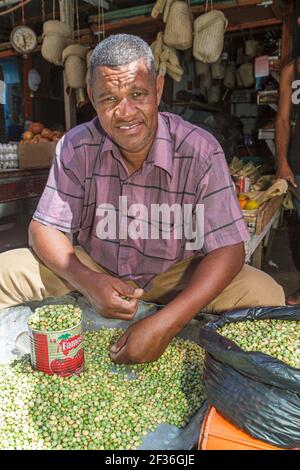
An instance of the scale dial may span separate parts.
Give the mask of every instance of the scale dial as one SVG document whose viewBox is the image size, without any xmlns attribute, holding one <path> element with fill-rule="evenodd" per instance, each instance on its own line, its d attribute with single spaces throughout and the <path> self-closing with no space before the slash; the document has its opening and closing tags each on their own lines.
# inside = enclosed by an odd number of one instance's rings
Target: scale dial
<svg viewBox="0 0 300 470">
<path fill-rule="evenodd" d="M 24 25 L 21 25 L 16 27 L 12 30 L 10 39 L 13 48 L 18 52 L 23 54 L 27 54 L 33 52 L 37 45 L 37 37 L 35 32 L 29 27 Z"/>
</svg>

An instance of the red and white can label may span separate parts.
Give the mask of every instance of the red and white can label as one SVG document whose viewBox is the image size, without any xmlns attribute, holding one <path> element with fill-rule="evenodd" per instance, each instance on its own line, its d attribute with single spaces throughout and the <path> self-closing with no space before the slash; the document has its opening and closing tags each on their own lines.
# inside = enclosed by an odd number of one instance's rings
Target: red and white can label
<svg viewBox="0 0 300 470">
<path fill-rule="evenodd" d="M 84 367 L 84 351 L 83 346 L 82 323 L 68 330 L 53 332 L 42 331 L 34 330 L 29 327 L 29 333 L 31 349 L 31 363 L 34 368 L 50 375 L 57 374 L 63 376 L 70 376 L 74 374 L 78 374 L 82 372 Z"/>
</svg>

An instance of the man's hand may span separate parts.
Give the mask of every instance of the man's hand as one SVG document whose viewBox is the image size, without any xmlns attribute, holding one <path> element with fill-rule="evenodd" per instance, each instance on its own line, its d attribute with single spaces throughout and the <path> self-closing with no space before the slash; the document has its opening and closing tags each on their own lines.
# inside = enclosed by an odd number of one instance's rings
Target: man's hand
<svg viewBox="0 0 300 470">
<path fill-rule="evenodd" d="M 293 173 L 290 167 L 286 162 L 285 164 L 283 164 L 278 168 L 277 177 L 280 178 L 284 179 L 287 181 L 291 182 L 291 184 L 295 187 L 297 187 L 297 184 Z"/>
<path fill-rule="evenodd" d="M 133 287 L 125 282 L 107 274 L 91 272 L 83 287 L 82 292 L 96 308 L 103 317 L 112 318 L 130 321 L 134 318 L 138 305 L 138 300 L 143 294 L 143 289 Z M 126 296 L 129 299 L 125 299 Z"/>
<path fill-rule="evenodd" d="M 113 361 L 117 363 L 125 363 L 129 364 L 134 363 L 139 363 L 152 362 L 156 360 L 162 355 L 172 338 L 172 335 L 169 334 L 169 330 L 159 316 L 159 312 L 151 316 L 141 320 L 128 328 L 115 345 L 112 346 L 110 354 Z"/>
</svg>

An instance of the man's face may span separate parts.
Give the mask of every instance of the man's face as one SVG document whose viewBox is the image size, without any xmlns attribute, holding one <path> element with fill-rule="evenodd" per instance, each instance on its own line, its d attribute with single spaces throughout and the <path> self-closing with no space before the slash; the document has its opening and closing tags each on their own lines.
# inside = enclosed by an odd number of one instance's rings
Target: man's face
<svg viewBox="0 0 300 470">
<path fill-rule="evenodd" d="M 163 89 L 164 80 L 162 76 L 155 77 L 150 73 L 144 60 L 141 60 L 113 69 L 103 66 L 99 66 L 95 73 L 93 84 L 89 89 L 89 95 L 97 113 L 100 122 L 103 128 L 119 147 L 129 153 L 137 153 L 147 149 L 152 142 L 157 128 L 157 115 L 158 107 Z"/>
</svg>

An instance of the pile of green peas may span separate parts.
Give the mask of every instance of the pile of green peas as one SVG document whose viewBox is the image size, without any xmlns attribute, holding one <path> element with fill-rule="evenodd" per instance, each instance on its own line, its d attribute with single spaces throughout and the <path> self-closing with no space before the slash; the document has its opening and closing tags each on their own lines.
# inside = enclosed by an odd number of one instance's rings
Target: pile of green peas
<svg viewBox="0 0 300 470">
<path fill-rule="evenodd" d="M 81 321 L 82 317 L 82 313 L 81 309 L 70 304 L 71 305 L 46 305 L 42 307 L 36 309 L 34 313 L 29 317 L 28 321 L 28 325 L 33 329 L 43 331 L 60 331 L 69 329 L 74 327 L 78 325 Z"/>
<path fill-rule="evenodd" d="M 62 377 L 55 375 L 47 375 L 33 369 L 27 356 L 8 365 L 0 365 L 0 449 L 39 449 L 102 450 L 135 449 L 139 447 L 144 436 L 155 429 L 161 422 L 183 428 L 204 402 L 204 390 L 202 378 L 204 351 L 194 343 L 177 338 L 172 341 L 162 356 L 156 362 L 129 366 L 113 364 L 109 355 L 109 350 L 125 330 L 104 328 L 95 332 L 84 333 L 85 369 L 80 376 Z"/>
<path fill-rule="evenodd" d="M 245 351 L 256 351 L 270 355 L 277 359 L 282 361 L 292 367 L 300 368 L 300 321 L 284 320 L 267 319 L 265 320 L 247 321 L 227 324 L 217 331 L 222 335 L 235 342 L 241 348 Z"/>
</svg>

